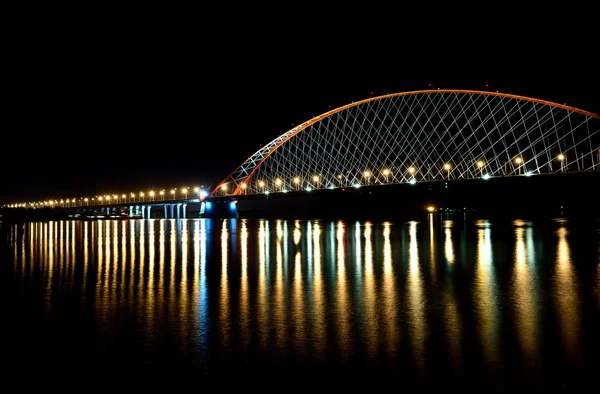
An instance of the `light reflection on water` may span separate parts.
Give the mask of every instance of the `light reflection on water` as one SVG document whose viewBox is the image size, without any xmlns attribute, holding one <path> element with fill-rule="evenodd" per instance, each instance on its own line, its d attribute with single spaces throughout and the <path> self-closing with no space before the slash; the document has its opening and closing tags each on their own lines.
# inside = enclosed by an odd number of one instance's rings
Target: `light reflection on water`
<svg viewBox="0 0 600 394">
<path fill-rule="evenodd" d="M 497 383 L 513 372 L 535 386 L 544 386 L 544 372 L 556 368 L 580 368 L 585 362 L 585 349 L 600 346 L 592 333 L 597 328 L 600 309 L 600 250 L 598 236 L 581 239 L 575 254 L 572 224 L 565 220 L 543 224 L 521 220 L 503 222 L 443 220 L 430 215 L 425 220 L 395 223 L 366 221 L 159 219 L 124 221 L 63 221 L 14 225 L 7 229 L 14 291 L 43 298 L 43 314 L 30 317 L 42 325 L 61 324 L 52 316 L 76 316 L 93 321 L 93 327 L 72 340 L 92 355 L 100 348 L 105 354 L 124 355 L 141 363 L 165 359 L 197 365 L 244 362 L 262 366 L 273 362 L 299 366 L 351 365 L 398 374 L 416 374 L 413 378 L 422 381 L 440 368 L 462 376 L 475 375 Z"/>
</svg>

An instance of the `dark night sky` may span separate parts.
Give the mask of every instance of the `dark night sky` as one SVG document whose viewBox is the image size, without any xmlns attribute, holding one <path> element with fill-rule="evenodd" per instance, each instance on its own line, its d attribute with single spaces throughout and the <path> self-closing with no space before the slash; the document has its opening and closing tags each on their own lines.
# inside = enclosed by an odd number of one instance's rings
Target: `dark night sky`
<svg viewBox="0 0 600 394">
<path fill-rule="evenodd" d="M 0 145 L 0 203 L 125 192 L 203 184 L 209 185 L 226 175 L 262 145 L 305 120 L 336 107 L 374 95 L 424 89 L 430 83 L 439 88 L 484 89 L 487 83 L 494 90 L 559 102 L 599 113 L 597 45 L 592 34 L 595 25 L 578 14 L 576 28 L 550 22 L 533 26 L 528 20 L 502 22 L 503 29 L 488 19 L 474 23 L 415 23 L 408 13 L 397 19 L 389 18 L 389 10 L 361 10 L 343 18 L 335 13 L 280 11 L 277 18 L 249 5 L 232 15 L 209 11 L 122 10 L 118 12 L 83 10 L 77 18 L 52 8 L 50 19 L 43 13 L 16 17 L 3 56 L 4 123 Z"/>
</svg>

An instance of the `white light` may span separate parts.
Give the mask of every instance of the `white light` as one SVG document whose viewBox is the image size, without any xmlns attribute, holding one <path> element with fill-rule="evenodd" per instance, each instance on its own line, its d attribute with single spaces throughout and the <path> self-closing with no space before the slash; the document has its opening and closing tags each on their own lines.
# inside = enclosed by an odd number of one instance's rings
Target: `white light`
<svg viewBox="0 0 600 394">
<path fill-rule="evenodd" d="M 201 190 L 199 193 L 199 196 L 201 200 L 207 197 L 208 195 L 208 194 L 205 190 Z"/>
<path fill-rule="evenodd" d="M 409 183 L 412 184 L 416 184 L 416 180 L 414 178 L 410 180 Z"/>
<path fill-rule="evenodd" d="M 283 193 L 287 193 L 289 191 L 287 189 L 283 189 L 282 191 Z"/>
<path fill-rule="evenodd" d="M 330 184 L 329 189 L 334 189 L 334 187 L 335 186 L 331 185 Z"/>
<path fill-rule="evenodd" d="M 482 179 L 486 180 L 490 178 L 490 175 L 488 174 L 486 174 L 482 176 Z"/>
<path fill-rule="evenodd" d="M 352 185 L 356 188 L 360 188 L 361 186 L 361 185 L 357 183 L 357 184 Z"/>
<path fill-rule="evenodd" d="M 311 187 L 307 187 L 306 190 L 307 191 L 309 192 L 313 190 L 312 189 Z"/>
<path fill-rule="evenodd" d="M 530 171 L 529 170 L 526 174 L 525 172 L 525 176 L 530 176 L 534 174 Z"/>
</svg>

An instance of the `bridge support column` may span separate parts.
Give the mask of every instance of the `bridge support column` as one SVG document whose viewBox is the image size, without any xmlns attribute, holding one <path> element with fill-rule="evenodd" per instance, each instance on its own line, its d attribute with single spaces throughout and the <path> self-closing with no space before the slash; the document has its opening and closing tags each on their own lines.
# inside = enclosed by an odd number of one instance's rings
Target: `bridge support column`
<svg viewBox="0 0 600 394">
<path fill-rule="evenodd" d="M 181 218 L 180 217 L 180 209 L 182 204 L 180 203 L 176 204 L 177 206 L 177 219 Z"/>
<path fill-rule="evenodd" d="M 139 206 L 135 206 L 135 214 L 138 215 L 140 214 L 140 208 Z"/>
<path fill-rule="evenodd" d="M 237 205 L 237 201 L 233 199 L 229 200 L 202 201 L 201 205 L 199 217 L 208 218 L 238 218 Z"/>
<path fill-rule="evenodd" d="M 186 212 L 187 204 L 183 203 L 185 204 L 182 204 L 182 217 L 185 218 L 186 218 Z"/>
<path fill-rule="evenodd" d="M 165 204 L 163 204 L 164 212 L 164 217 L 165 219 L 168 218 L 167 209 L 167 205 Z"/>
<path fill-rule="evenodd" d="M 174 218 L 174 204 L 169 204 L 170 208 L 170 217 L 173 218 Z"/>
</svg>

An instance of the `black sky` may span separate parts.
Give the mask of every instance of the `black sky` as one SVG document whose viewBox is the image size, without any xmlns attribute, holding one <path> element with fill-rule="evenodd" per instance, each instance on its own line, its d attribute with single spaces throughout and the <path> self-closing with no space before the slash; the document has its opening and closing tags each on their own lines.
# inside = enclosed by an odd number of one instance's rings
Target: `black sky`
<svg viewBox="0 0 600 394">
<path fill-rule="evenodd" d="M 188 10 L 52 10 L 16 14 L 4 54 L 4 118 L 0 149 L 0 203 L 51 198 L 87 196 L 212 183 L 224 176 L 264 144 L 297 124 L 338 106 L 380 94 L 426 89 L 430 83 L 439 88 L 495 90 L 553 101 L 599 113 L 597 49 L 594 45 L 594 22 L 579 17 L 575 27 L 529 20 L 492 20 L 487 12 L 482 20 L 459 23 L 422 21 L 422 14 L 390 17 L 391 9 L 356 10 L 351 16 L 327 12 L 300 12 L 291 5 L 285 11 L 260 9 L 249 5 L 233 13 L 224 9 Z"/>
</svg>

